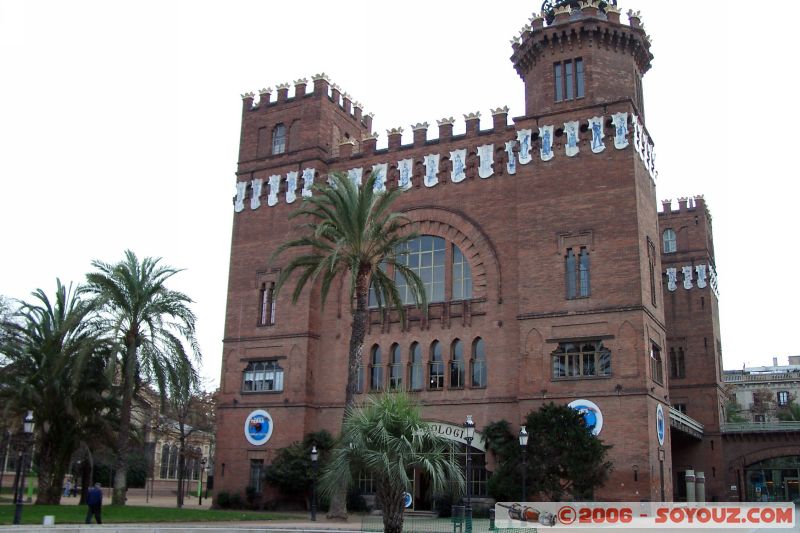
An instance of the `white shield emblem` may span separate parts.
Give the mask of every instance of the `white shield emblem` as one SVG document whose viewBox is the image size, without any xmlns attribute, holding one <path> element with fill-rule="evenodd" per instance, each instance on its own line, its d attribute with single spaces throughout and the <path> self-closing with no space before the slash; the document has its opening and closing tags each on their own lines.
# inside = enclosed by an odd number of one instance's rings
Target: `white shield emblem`
<svg viewBox="0 0 800 533">
<path fill-rule="evenodd" d="M 413 159 L 406 159 L 398 161 L 399 181 L 398 185 L 400 189 L 404 190 L 408 190 L 412 185 L 413 163 Z"/>
<path fill-rule="evenodd" d="M 620 112 L 612 115 L 612 123 L 615 129 L 614 144 L 616 149 L 625 149 L 629 144 L 627 137 L 628 133 L 627 114 L 626 112 Z"/>
<path fill-rule="evenodd" d="M 250 205 L 252 211 L 259 208 L 261 204 L 260 197 L 262 191 L 263 179 L 253 179 L 251 182 L 252 193 Z"/>
<path fill-rule="evenodd" d="M 564 132 L 566 136 L 565 152 L 568 157 L 575 157 L 579 152 L 578 140 L 579 130 L 579 121 L 564 122 Z"/>
<path fill-rule="evenodd" d="M 302 197 L 308 197 L 312 196 L 312 188 L 314 183 L 315 171 L 313 168 L 305 168 L 302 175 L 303 182 Z"/>
<path fill-rule="evenodd" d="M 541 145 L 540 148 L 540 157 L 542 161 L 550 161 L 554 156 L 553 149 L 553 143 L 554 125 L 549 125 L 547 126 L 543 126 L 539 128 L 539 132 Z"/>
<path fill-rule="evenodd" d="M 595 116 L 588 120 L 588 125 L 592 135 L 591 148 L 593 153 L 599 153 L 605 150 L 605 146 L 603 140 L 604 135 L 603 128 L 603 117 Z"/>
<path fill-rule="evenodd" d="M 360 187 L 362 183 L 363 169 L 359 167 L 359 168 L 348 169 L 348 177 L 351 181 L 356 187 Z"/>
<path fill-rule="evenodd" d="M 236 196 L 234 210 L 238 213 L 244 211 L 244 200 L 247 186 L 247 182 L 242 181 L 236 183 Z"/>
<path fill-rule="evenodd" d="M 505 151 L 507 155 L 507 162 L 506 169 L 508 174 L 512 175 L 516 174 L 516 159 L 513 150 L 516 144 L 516 140 L 512 140 L 505 143 Z"/>
<path fill-rule="evenodd" d="M 483 179 L 491 177 L 494 174 L 493 165 L 494 144 L 488 144 L 477 147 L 477 150 L 479 158 L 479 177 Z"/>
<path fill-rule="evenodd" d="M 278 194 L 280 185 L 281 177 L 280 175 L 271 175 L 268 179 L 270 189 L 268 195 L 267 202 L 268 206 L 275 206 L 278 202 Z"/>
<path fill-rule="evenodd" d="M 296 193 L 298 177 L 298 171 L 292 171 L 287 173 L 287 182 L 286 203 L 292 204 L 296 199 Z"/>
<path fill-rule="evenodd" d="M 424 164 L 426 168 L 424 183 L 426 187 L 432 187 L 438 184 L 439 157 L 440 158 L 439 154 L 433 154 L 424 156 Z"/>
<path fill-rule="evenodd" d="M 458 183 L 466 179 L 466 175 L 465 171 L 466 165 L 467 149 L 460 149 L 450 152 L 450 157 L 452 165 L 451 176 L 451 181 L 454 183 Z"/>
<path fill-rule="evenodd" d="M 519 162 L 524 165 L 530 163 L 532 160 L 531 152 L 532 148 L 532 129 L 525 129 L 517 132 L 517 139 L 520 145 L 519 152 Z"/>
</svg>

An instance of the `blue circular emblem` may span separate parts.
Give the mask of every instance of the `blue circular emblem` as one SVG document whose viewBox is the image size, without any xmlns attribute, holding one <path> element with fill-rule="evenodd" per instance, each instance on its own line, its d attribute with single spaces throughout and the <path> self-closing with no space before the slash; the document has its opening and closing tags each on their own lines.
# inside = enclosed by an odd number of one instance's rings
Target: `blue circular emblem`
<svg viewBox="0 0 800 533">
<path fill-rule="evenodd" d="M 412 504 L 412 496 L 409 492 L 404 492 L 403 495 L 403 499 L 404 507 L 406 508 L 410 508 Z"/>
<path fill-rule="evenodd" d="M 658 404 L 656 411 L 656 429 L 659 445 L 663 445 L 665 437 L 665 423 L 664 412 L 661 404 Z"/>
<path fill-rule="evenodd" d="M 266 410 L 254 410 L 246 417 L 244 428 L 245 437 L 249 443 L 257 446 L 265 444 L 270 438 L 272 434 L 274 425 L 270 415 Z"/>
<path fill-rule="evenodd" d="M 583 416 L 585 424 L 591 430 L 592 434 L 596 436 L 600 434 L 603 426 L 603 417 L 602 413 L 597 405 L 589 400 L 579 399 L 568 404 L 568 406 L 578 411 Z"/>
</svg>

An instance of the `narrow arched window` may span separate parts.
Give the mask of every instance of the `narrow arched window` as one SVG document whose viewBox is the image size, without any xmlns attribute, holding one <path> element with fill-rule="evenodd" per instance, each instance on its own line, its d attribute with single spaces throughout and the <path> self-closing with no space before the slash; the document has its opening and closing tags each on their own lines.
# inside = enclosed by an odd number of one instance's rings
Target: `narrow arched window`
<svg viewBox="0 0 800 533">
<path fill-rule="evenodd" d="M 380 347 L 378 345 L 374 345 L 372 349 L 370 365 L 370 391 L 379 391 L 383 389 L 383 375 L 382 356 Z"/>
<path fill-rule="evenodd" d="M 440 389 L 444 388 L 445 372 L 445 366 L 442 357 L 441 343 L 437 340 L 434 340 L 430 347 L 429 372 L 429 389 Z"/>
<path fill-rule="evenodd" d="M 674 230 L 668 227 L 663 233 L 663 249 L 664 253 L 671 253 L 676 252 L 677 248 L 676 234 Z"/>
<path fill-rule="evenodd" d="M 487 387 L 487 367 L 485 349 L 485 344 L 482 338 L 478 337 L 473 341 L 472 352 L 472 387 L 478 388 Z"/>
<path fill-rule="evenodd" d="M 390 381 L 389 385 L 391 390 L 397 390 L 402 389 L 402 380 L 403 370 L 400 346 L 396 343 L 392 345 L 391 350 L 390 368 L 389 373 Z"/>
<path fill-rule="evenodd" d="M 450 388 L 463 388 L 465 384 L 465 374 L 464 361 L 463 344 L 461 340 L 457 339 L 453 341 L 451 346 L 450 369 Z"/>
<path fill-rule="evenodd" d="M 168 477 L 169 467 L 170 449 L 168 444 L 164 444 L 162 447 L 161 452 L 160 477 L 162 479 L 167 479 Z"/>
<path fill-rule="evenodd" d="M 418 342 L 412 342 L 410 349 L 409 382 L 410 386 L 410 390 L 415 391 L 423 390 L 424 371 L 421 346 Z"/>
<path fill-rule="evenodd" d="M 177 446 L 173 445 L 170 449 L 169 470 L 167 478 L 173 479 L 177 477 L 177 470 L 179 457 L 178 456 L 179 451 Z"/>
<path fill-rule="evenodd" d="M 272 155 L 283 154 L 286 150 L 286 128 L 284 124 L 277 124 L 273 130 L 272 137 Z"/>
<path fill-rule="evenodd" d="M 470 266 L 460 249 L 454 244 L 452 247 L 453 256 L 452 279 L 452 300 L 472 299 L 472 282 Z"/>
</svg>

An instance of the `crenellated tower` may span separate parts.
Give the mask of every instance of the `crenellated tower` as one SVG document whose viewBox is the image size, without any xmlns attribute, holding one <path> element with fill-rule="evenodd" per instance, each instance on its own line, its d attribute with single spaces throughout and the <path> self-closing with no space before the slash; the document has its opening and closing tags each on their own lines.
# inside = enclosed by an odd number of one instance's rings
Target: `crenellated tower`
<svg viewBox="0 0 800 533">
<path fill-rule="evenodd" d="M 608 104 L 624 100 L 630 101 L 639 116 L 644 115 L 641 79 L 651 66 L 650 40 L 641 24 L 639 13 L 629 12 L 629 24 L 623 24 L 616 3 L 596 0 L 567 1 L 545 2 L 542 14 L 535 14 L 512 42 L 513 52 L 511 59 L 516 70 L 525 83 L 526 116 L 535 116 Z"/>
</svg>

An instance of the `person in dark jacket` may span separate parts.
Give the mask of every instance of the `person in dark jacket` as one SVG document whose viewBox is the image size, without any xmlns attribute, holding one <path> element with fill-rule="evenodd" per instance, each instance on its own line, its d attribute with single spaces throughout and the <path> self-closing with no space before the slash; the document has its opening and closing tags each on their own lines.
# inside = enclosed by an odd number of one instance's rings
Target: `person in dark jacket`
<svg viewBox="0 0 800 533">
<path fill-rule="evenodd" d="M 103 496 L 100 483 L 96 483 L 93 487 L 89 489 L 86 500 L 88 507 L 85 523 L 90 524 L 93 515 L 96 519 L 97 524 L 102 524 L 101 514 L 102 506 L 102 500 Z"/>
</svg>

